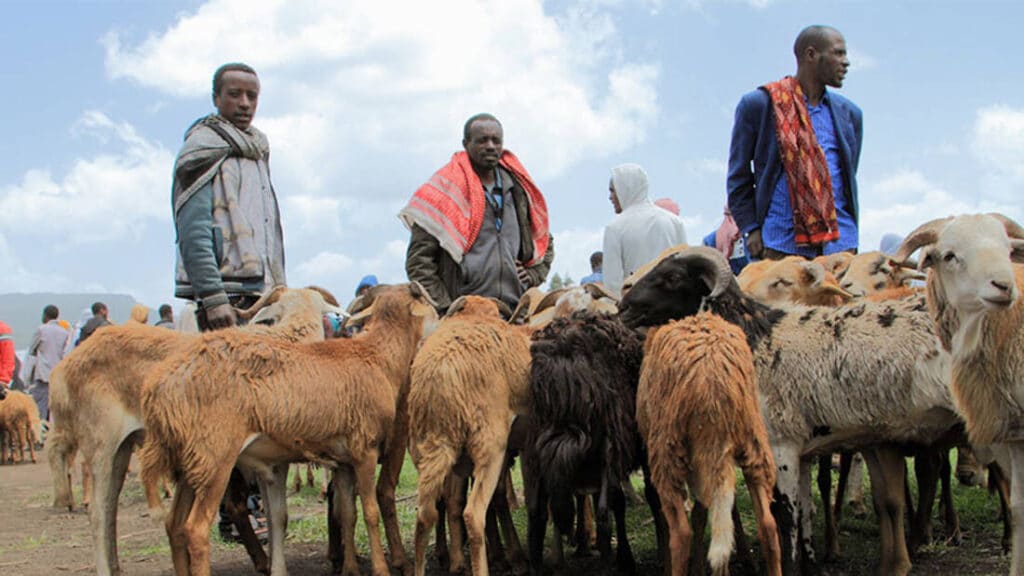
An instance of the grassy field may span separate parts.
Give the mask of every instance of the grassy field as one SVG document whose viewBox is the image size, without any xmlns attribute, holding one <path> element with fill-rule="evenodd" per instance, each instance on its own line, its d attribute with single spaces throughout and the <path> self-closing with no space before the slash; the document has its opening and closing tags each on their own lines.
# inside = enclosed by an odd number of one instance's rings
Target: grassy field
<svg viewBox="0 0 1024 576">
<path fill-rule="evenodd" d="M 960 514 L 963 542 L 959 547 L 946 542 L 937 504 L 934 509 L 934 540 L 913 558 L 915 574 L 1005 574 L 1008 570 L 1008 561 L 998 548 L 1003 524 L 999 521 L 998 499 L 981 488 L 961 486 L 954 481 L 954 497 L 956 508 Z M 844 513 L 840 530 L 841 557 L 837 562 L 822 566 L 824 574 L 862 575 L 877 574 L 878 548 L 878 524 L 870 504 L 870 484 L 865 474 L 864 483 L 869 513 L 858 519 L 850 509 Z M 654 526 L 648 506 L 631 506 L 627 511 L 628 534 L 642 574 L 658 574 Z M 411 539 L 415 522 L 416 471 L 407 459 L 398 489 L 398 509 L 403 535 L 411 554 Z M 310 514 L 289 523 L 289 541 L 318 544 L 327 540 L 326 523 L 323 514 Z M 759 558 L 753 514 L 749 497 L 740 476 L 737 499 L 744 525 L 756 558 Z M 305 488 L 289 498 L 290 509 L 304 509 L 316 504 L 318 496 L 318 488 Z M 525 546 L 526 532 L 526 507 L 522 505 L 513 512 L 520 539 Z M 357 541 L 360 556 L 368 553 L 365 530 L 360 519 L 357 529 Z M 823 549 L 821 515 L 817 514 L 815 520 L 816 549 Z M 521 477 L 516 469 L 513 478 L 522 504 Z M 916 491 L 916 480 L 913 476 L 912 461 L 908 461 L 912 491 Z M 642 475 L 633 476 L 633 483 L 642 494 Z M 814 487 L 816 504 L 820 507 L 820 499 Z M 737 566 L 732 573 L 743 573 Z"/>
</svg>

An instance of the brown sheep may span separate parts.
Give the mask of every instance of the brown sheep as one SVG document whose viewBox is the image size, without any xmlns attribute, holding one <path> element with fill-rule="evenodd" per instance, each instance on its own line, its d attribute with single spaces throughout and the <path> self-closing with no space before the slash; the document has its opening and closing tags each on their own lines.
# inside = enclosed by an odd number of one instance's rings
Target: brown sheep
<svg viewBox="0 0 1024 576">
<path fill-rule="evenodd" d="M 752 499 L 768 575 L 781 575 L 781 553 L 775 521 L 769 508 L 775 483 L 775 465 L 764 424 L 759 411 L 752 353 L 742 330 L 715 315 L 706 312 L 655 328 L 648 333 L 637 395 L 637 423 L 646 444 L 652 478 L 661 501 L 669 529 L 670 573 L 679 576 L 687 574 L 692 532 L 686 516 L 687 485 L 696 499 L 709 509 L 712 534 L 708 557 L 714 575 L 728 574 L 728 559 L 733 545 L 732 511 L 735 488 L 734 464 L 741 466 Z"/>
<path fill-rule="evenodd" d="M 317 461 L 337 468 L 335 495 L 339 497 L 345 548 L 344 574 L 358 574 L 354 542 L 355 512 L 352 493 L 359 494 L 370 541 L 373 572 L 377 576 L 389 575 L 378 527 L 380 512 L 373 484 L 378 459 L 392 438 L 397 396 L 409 379 L 409 367 L 421 338 L 436 318 L 432 302 L 418 284 L 375 287 L 374 313 L 359 336 L 300 345 L 240 331 L 208 333 L 155 368 L 144 384 L 143 401 L 146 437 L 140 456 L 146 481 L 172 474 L 178 486 L 166 523 L 175 569 L 180 574 L 209 575 L 210 527 L 234 464 L 255 474 L 263 492 L 270 530 L 271 574 L 286 574 L 283 543 L 287 521 L 285 498 L 288 463 L 301 460 Z"/>
<path fill-rule="evenodd" d="M 415 537 L 415 574 L 424 575 L 426 541 L 438 515 L 436 503 L 444 488 L 447 476 L 466 477 L 471 469 L 475 480 L 463 517 L 469 534 L 472 566 L 475 574 L 488 574 L 485 538 L 485 513 L 504 469 L 509 433 L 514 416 L 529 414 L 530 328 L 510 326 L 492 314 L 461 314 L 445 319 L 434 334 L 425 340 L 413 363 L 409 399 L 410 429 L 410 452 L 419 472 L 418 509 Z M 465 568 L 460 530 L 452 530 L 452 556 L 449 570 L 455 572 Z"/>
<path fill-rule="evenodd" d="M 822 305 L 833 306 L 842 304 L 852 298 L 851 294 L 841 288 L 835 277 L 818 263 L 806 260 L 798 256 L 791 256 L 780 260 L 764 260 L 752 263 L 745 267 L 737 278 L 738 284 L 744 292 L 758 300 L 767 303 L 792 301 L 812 305 Z"/>
<path fill-rule="evenodd" d="M 27 442 L 32 463 L 36 463 L 37 459 L 34 445 L 38 440 L 37 432 L 40 426 L 40 417 L 37 405 L 31 396 L 22 392 L 13 390 L 8 392 L 7 396 L 0 404 L 0 465 L 9 462 L 25 462 L 25 446 Z M 8 449 L 10 444 L 11 451 L 8 456 Z"/>
<path fill-rule="evenodd" d="M 117 502 L 133 448 L 141 444 L 145 432 L 142 423 L 141 394 L 143 380 L 158 363 L 197 340 L 199 334 L 185 334 L 163 328 L 133 323 L 104 329 L 78 347 L 56 367 L 51 377 L 50 403 L 53 426 L 48 439 L 48 455 L 54 483 L 54 507 L 71 509 L 73 505 L 69 467 L 77 451 L 81 451 L 94 479 L 91 494 L 90 518 L 96 552 L 96 566 L 99 574 L 119 574 L 116 544 L 116 518 Z M 321 313 L 336 307 L 334 297 L 322 290 L 289 290 L 282 288 L 269 293 L 240 316 L 246 320 L 256 315 L 278 321 L 276 328 L 253 323 L 241 329 L 266 334 L 277 334 L 283 339 L 296 341 L 322 338 Z M 258 570 L 266 570 L 267 561 L 241 505 L 237 518 L 248 531 L 247 548 Z M 156 485 L 143 482 L 152 517 L 159 518 L 164 514 Z"/>
</svg>

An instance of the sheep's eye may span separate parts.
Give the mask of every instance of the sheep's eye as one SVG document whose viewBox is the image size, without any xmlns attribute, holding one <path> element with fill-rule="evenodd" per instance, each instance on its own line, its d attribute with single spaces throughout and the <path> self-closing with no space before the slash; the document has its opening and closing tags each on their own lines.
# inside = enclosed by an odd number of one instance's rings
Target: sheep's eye
<svg viewBox="0 0 1024 576">
<path fill-rule="evenodd" d="M 792 282 L 782 278 L 775 281 L 772 285 L 773 288 L 788 287 L 792 285 Z"/>
<path fill-rule="evenodd" d="M 947 252 L 943 257 L 943 261 L 946 262 L 952 262 L 956 260 L 957 259 L 956 255 L 952 252 Z"/>
<path fill-rule="evenodd" d="M 874 288 L 877 290 L 881 290 L 886 287 L 884 286 L 886 285 L 885 282 L 879 282 L 875 284 Z"/>
</svg>

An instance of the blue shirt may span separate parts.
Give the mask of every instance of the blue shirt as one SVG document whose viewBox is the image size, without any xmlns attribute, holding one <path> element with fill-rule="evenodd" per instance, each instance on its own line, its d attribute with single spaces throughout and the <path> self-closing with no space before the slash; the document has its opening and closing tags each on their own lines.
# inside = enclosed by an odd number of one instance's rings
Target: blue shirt
<svg viewBox="0 0 1024 576">
<path fill-rule="evenodd" d="M 581 286 L 588 283 L 603 283 L 603 274 L 600 270 L 584 277 L 580 279 L 579 283 Z"/>
<path fill-rule="evenodd" d="M 762 229 L 762 242 L 765 247 L 781 252 L 812 258 L 820 254 L 830 254 L 857 248 L 859 243 L 857 225 L 853 215 L 847 203 L 840 160 L 840 151 L 832 115 L 829 106 L 828 92 L 817 106 L 806 105 L 819 146 L 824 152 L 830 173 L 839 230 L 839 236 L 837 240 L 825 243 L 820 246 L 809 245 L 797 246 L 794 236 L 793 211 L 786 177 L 779 178 Z"/>
</svg>

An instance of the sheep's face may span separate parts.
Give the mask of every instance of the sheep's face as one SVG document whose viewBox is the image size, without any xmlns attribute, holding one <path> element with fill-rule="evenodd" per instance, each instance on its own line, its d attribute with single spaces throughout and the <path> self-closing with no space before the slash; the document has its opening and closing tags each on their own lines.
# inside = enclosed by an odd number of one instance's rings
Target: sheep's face
<svg viewBox="0 0 1024 576">
<path fill-rule="evenodd" d="M 914 279 L 925 279 L 920 273 L 900 266 L 893 259 L 882 253 L 876 251 L 859 254 L 852 259 L 842 276 L 840 285 L 845 290 L 855 296 L 862 296 L 888 289 L 902 286 L 908 281 Z"/>
<path fill-rule="evenodd" d="M 966 215 L 952 219 L 941 231 L 936 242 L 922 249 L 921 268 L 932 267 L 939 276 L 948 302 L 959 311 L 968 313 L 1007 308 L 1019 297 L 1011 261 L 1024 262 L 1024 241 L 1009 238 L 1002 223 L 989 215 Z"/>
<path fill-rule="evenodd" d="M 710 294 L 711 288 L 706 281 L 702 270 L 691 270 L 689 265 L 670 259 L 661 262 L 639 280 L 622 299 L 619 306 L 619 318 L 629 327 L 660 325 L 672 320 L 692 315 L 698 311 L 704 297 Z"/>
</svg>

